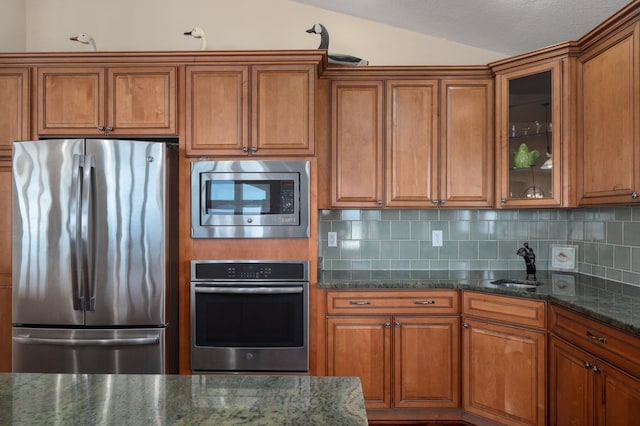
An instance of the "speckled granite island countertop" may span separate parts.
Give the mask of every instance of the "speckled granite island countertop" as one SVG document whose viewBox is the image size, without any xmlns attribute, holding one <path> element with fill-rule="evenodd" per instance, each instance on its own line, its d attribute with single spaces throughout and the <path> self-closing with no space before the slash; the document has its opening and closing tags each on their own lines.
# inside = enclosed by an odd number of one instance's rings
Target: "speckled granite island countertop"
<svg viewBox="0 0 640 426">
<path fill-rule="evenodd" d="M 520 280 L 526 280 L 526 273 L 522 271 L 414 271 L 408 270 L 392 271 L 321 271 L 318 276 L 318 289 L 364 289 L 368 290 L 383 289 L 420 289 L 453 288 L 547 300 L 636 335 L 640 338 L 640 287 L 633 286 L 586 275 L 552 271 L 538 271 L 536 278 L 542 284 L 533 289 L 515 289 L 492 284 L 492 281 L 502 278 Z"/>
<path fill-rule="evenodd" d="M 7 425 L 175 425 L 368 425 L 360 380 L 354 377 L 213 375 L 96 375 L 74 374 L 15 374 L 0 374 L 0 425 Z"/>
</svg>

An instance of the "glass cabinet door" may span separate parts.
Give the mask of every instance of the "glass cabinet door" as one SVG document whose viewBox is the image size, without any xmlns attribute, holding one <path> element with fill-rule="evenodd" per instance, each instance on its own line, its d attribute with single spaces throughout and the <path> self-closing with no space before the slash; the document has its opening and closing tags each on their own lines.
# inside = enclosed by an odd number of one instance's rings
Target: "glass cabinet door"
<svg viewBox="0 0 640 426">
<path fill-rule="evenodd" d="M 523 71 L 502 75 L 501 96 L 502 140 L 500 156 L 501 162 L 500 202 L 503 207 L 514 206 L 543 206 L 560 205 L 560 170 L 561 166 L 560 143 L 560 62 L 547 64 Z"/>
</svg>

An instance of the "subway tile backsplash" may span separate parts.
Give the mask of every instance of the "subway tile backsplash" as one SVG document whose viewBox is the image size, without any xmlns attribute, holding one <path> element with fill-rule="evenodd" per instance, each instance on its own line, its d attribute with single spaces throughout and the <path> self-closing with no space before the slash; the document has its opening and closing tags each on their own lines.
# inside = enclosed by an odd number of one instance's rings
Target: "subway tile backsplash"
<svg viewBox="0 0 640 426">
<path fill-rule="evenodd" d="M 613 208 L 495 210 L 453 210 L 443 209 L 415 210 L 320 210 L 319 215 L 319 242 L 320 268 L 327 270 L 449 270 L 492 269 L 525 270 L 524 260 L 515 254 L 518 247 L 527 241 L 536 254 L 536 265 L 539 270 L 549 269 L 550 245 L 555 244 L 574 244 L 578 246 L 578 270 L 582 273 L 640 286 L 640 207 L 617 207 Z M 441 230 L 443 235 L 443 247 L 433 247 L 432 242 L 432 230 Z M 328 247 L 327 235 L 328 231 L 337 232 L 338 247 Z"/>
</svg>

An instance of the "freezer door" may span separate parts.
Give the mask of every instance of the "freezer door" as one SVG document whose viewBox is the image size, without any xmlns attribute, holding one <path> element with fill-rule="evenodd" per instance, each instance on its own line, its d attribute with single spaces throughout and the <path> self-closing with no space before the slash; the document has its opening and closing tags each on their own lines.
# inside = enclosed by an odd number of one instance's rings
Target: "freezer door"
<svg viewBox="0 0 640 426">
<path fill-rule="evenodd" d="M 128 373 L 135 374 L 164 374 L 165 328 L 139 329 L 55 329 L 14 327 L 12 331 L 12 372 L 51 373 L 114 374 Z"/>
<path fill-rule="evenodd" d="M 80 212 L 79 193 L 78 159 L 83 156 L 84 139 L 25 142 L 13 143 L 12 260 L 12 317 L 13 323 L 30 324 L 81 325 L 85 321 L 82 306 L 82 289 L 76 269 L 79 230 L 76 225 L 76 219 Z"/>
<path fill-rule="evenodd" d="M 165 324 L 166 236 L 166 184 L 165 179 L 166 157 L 166 144 L 153 142 L 111 140 L 86 140 L 86 157 L 94 166 L 91 188 L 88 233 L 89 270 L 86 326 L 144 326 Z"/>
</svg>

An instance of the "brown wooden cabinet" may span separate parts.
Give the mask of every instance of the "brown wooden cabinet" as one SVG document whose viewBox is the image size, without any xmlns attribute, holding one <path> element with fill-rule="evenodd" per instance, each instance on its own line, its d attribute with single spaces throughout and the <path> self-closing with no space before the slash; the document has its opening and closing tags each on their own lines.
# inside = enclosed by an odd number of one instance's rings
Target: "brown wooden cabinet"
<svg viewBox="0 0 640 426">
<path fill-rule="evenodd" d="M 316 66 L 309 64 L 248 64 L 244 65 L 195 65 L 186 67 L 186 134 L 188 155 L 215 155 L 226 156 L 249 155 L 313 155 L 315 151 L 315 130 Z"/>
<path fill-rule="evenodd" d="M 465 291 L 462 295 L 462 312 L 463 316 L 462 353 L 463 408 L 468 412 L 508 425 L 546 425 L 546 357 L 545 302 L 513 297 L 470 292 Z"/>
<path fill-rule="evenodd" d="M 562 49 L 560 57 L 548 59 L 549 52 L 540 53 L 542 60 L 534 62 L 529 58 L 524 66 L 520 62 L 500 64 L 496 76 L 496 189 L 497 207 L 511 207 L 570 206 L 573 202 L 574 161 L 572 125 L 572 100 L 573 62 Z M 519 161 L 520 152 L 533 152 L 530 162 Z"/>
<path fill-rule="evenodd" d="M 640 202 L 640 124 L 638 119 L 640 100 L 640 91 L 638 71 L 640 64 L 640 31 L 638 23 L 593 46 L 578 58 L 578 130 L 577 134 L 578 146 L 578 203 L 582 205 L 609 203 L 625 203 Z"/>
<path fill-rule="evenodd" d="M 11 313 L 12 294 L 11 271 L 12 248 L 11 233 L 11 210 L 12 182 L 11 163 L 10 159 L 0 159 L 0 229 L 4 230 L 0 234 L 0 267 L 0 372 L 11 372 L 11 350 L 12 346 L 11 331 L 12 322 Z"/>
<path fill-rule="evenodd" d="M 550 316 L 549 371 L 550 405 L 549 409 L 550 425 L 614 425 L 618 426 L 633 424 L 640 416 L 640 342 L 637 338 L 568 310 L 552 305 Z"/>
<path fill-rule="evenodd" d="M 172 136 L 177 134 L 176 85 L 176 66 L 88 67 L 57 67 L 38 67 L 37 72 L 37 133 L 42 136 L 70 135 L 93 136 L 130 136 L 141 135 L 148 136 L 165 135 Z"/>
<path fill-rule="evenodd" d="M 457 297 L 457 291 L 377 291 L 373 292 L 333 291 L 328 293 L 327 322 L 327 375 L 357 376 L 361 378 L 367 409 L 388 408 L 425 408 L 444 407 L 455 408 L 459 406 L 459 357 L 459 323 Z"/>
<path fill-rule="evenodd" d="M 17 140 L 25 140 L 29 138 L 29 68 L 17 67 L 15 68 L 0 68 L 0 157 L 4 156 L 10 157 L 12 152 L 11 143 Z"/>
<path fill-rule="evenodd" d="M 492 126 L 493 112 L 492 82 L 488 80 L 387 79 L 383 80 L 332 80 L 332 167 L 331 206 L 339 207 L 431 207 L 445 204 L 452 207 L 486 207 L 492 204 Z"/>
</svg>

